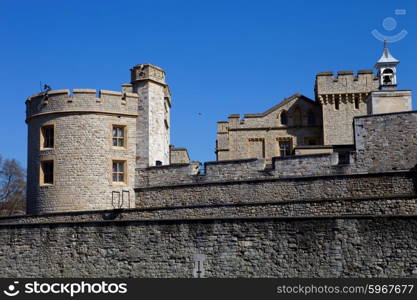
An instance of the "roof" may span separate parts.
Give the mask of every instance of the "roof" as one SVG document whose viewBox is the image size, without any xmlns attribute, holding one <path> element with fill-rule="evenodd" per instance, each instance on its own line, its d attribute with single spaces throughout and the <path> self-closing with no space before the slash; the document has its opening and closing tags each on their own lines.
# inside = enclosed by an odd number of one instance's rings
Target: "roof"
<svg viewBox="0 0 417 300">
<path fill-rule="evenodd" d="M 272 107 L 266 111 L 262 113 L 252 114 L 244 114 L 244 117 L 247 118 L 259 117 L 263 117 L 276 110 L 280 107 L 286 104 L 291 101 L 298 99 L 300 99 L 310 103 L 314 105 L 315 105 L 318 103 L 313 100 L 301 94 L 297 93 L 283 100 L 283 101 Z"/>
<path fill-rule="evenodd" d="M 382 65 L 389 64 L 398 64 L 399 62 L 399 60 L 398 60 L 392 56 L 389 50 L 387 45 L 387 41 L 384 41 L 384 48 L 383 53 L 381 57 L 377 62 L 375 66 L 377 68 Z"/>
</svg>

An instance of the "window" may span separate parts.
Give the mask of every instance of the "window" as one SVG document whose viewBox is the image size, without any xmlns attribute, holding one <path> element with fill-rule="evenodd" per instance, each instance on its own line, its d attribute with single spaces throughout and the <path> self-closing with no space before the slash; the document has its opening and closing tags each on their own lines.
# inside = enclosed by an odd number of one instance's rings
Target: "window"
<svg viewBox="0 0 417 300">
<path fill-rule="evenodd" d="M 113 147 L 125 147 L 125 126 L 119 125 L 113 125 L 112 134 L 112 143 Z"/>
<path fill-rule="evenodd" d="M 301 111 L 299 107 L 296 107 L 294 110 L 293 117 L 294 125 L 301 125 L 302 123 L 302 116 Z"/>
<path fill-rule="evenodd" d="M 335 110 L 339 110 L 339 100 L 337 97 L 335 100 Z"/>
<path fill-rule="evenodd" d="M 41 128 L 41 149 L 47 149 L 54 148 L 54 125 L 46 125 Z"/>
<path fill-rule="evenodd" d="M 359 109 L 360 101 L 359 103 L 359 99 L 356 95 L 355 97 L 354 102 L 355 109 Z"/>
<path fill-rule="evenodd" d="M 49 160 L 47 161 L 41 161 L 40 176 L 40 184 L 43 185 L 52 185 L 54 182 L 54 164 L 53 160 Z"/>
<path fill-rule="evenodd" d="M 126 178 L 126 162 L 124 161 L 113 161 L 112 164 L 112 181 L 115 183 L 124 183 Z"/>
<path fill-rule="evenodd" d="M 280 157 L 290 156 L 291 154 L 291 146 L 290 141 L 279 141 Z"/>
<path fill-rule="evenodd" d="M 315 125 L 316 121 L 316 119 L 313 111 L 311 110 L 309 110 L 308 115 L 308 125 Z"/>
<path fill-rule="evenodd" d="M 288 117 L 286 112 L 285 110 L 281 112 L 280 117 L 280 123 L 283 125 L 287 125 L 288 123 Z"/>
</svg>

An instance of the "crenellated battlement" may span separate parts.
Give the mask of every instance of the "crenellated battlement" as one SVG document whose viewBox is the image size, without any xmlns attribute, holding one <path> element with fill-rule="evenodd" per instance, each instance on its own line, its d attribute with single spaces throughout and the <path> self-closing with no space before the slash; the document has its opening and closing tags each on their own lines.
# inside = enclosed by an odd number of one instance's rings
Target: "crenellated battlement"
<svg viewBox="0 0 417 300">
<path fill-rule="evenodd" d="M 64 113 L 75 112 L 79 113 L 98 112 L 104 113 L 137 116 L 138 112 L 138 103 L 139 95 L 135 93 L 104 90 L 88 89 L 65 89 L 61 90 L 52 90 L 45 93 L 40 93 L 30 96 L 26 101 L 26 116 L 27 120 L 37 116 L 52 113 Z"/>
<path fill-rule="evenodd" d="M 138 64 L 131 69 L 131 82 L 133 83 L 137 83 L 143 81 L 152 81 L 165 86 L 166 84 L 165 79 L 166 75 L 165 71 L 161 68 L 157 66 L 150 64 Z"/>
<path fill-rule="evenodd" d="M 359 70 L 355 75 L 353 71 L 350 70 L 346 71 L 338 71 L 335 76 L 333 71 L 325 72 L 321 72 L 317 73 L 316 78 L 315 88 L 316 92 L 316 96 L 322 95 L 343 94 L 368 93 L 372 91 L 378 90 L 379 85 L 379 81 L 378 77 L 374 74 L 372 70 Z"/>
</svg>

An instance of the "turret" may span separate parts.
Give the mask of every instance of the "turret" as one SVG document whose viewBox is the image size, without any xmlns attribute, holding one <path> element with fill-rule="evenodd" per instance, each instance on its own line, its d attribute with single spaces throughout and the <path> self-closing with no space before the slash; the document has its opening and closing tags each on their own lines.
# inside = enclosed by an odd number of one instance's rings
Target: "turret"
<svg viewBox="0 0 417 300">
<path fill-rule="evenodd" d="M 412 109 L 412 94 L 410 90 L 397 90 L 397 72 L 396 68 L 400 61 L 393 57 L 388 49 L 387 42 L 384 40 L 384 49 L 381 57 L 375 65 L 379 80 L 379 91 L 375 91 L 368 95 L 366 100 L 367 106 L 367 114 L 380 114 L 397 112 L 408 111 Z"/>
<path fill-rule="evenodd" d="M 139 117 L 137 120 L 137 156 L 136 161 L 137 167 L 141 168 L 158 165 L 164 165 L 169 164 L 170 126 L 170 111 L 171 105 L 169 88 L 165 81 L 165 71 L 159 67 L 149 64 L 141 64 L 134 66 L 131 70 L 131 87 L 133 92 L 139 94 Z"/>
<path fill-rule="evenodd" d="M 399 63 L 399 60 L 398 60 L 392 56 L 387 46 L 387 42 L 384 40 L 384 48 L 383 53 L 381 57 L 374 66 L 377 70 L 379 79 L 379 90 L 395 90 L 397 86 L 397 80 L 396 67 Z"/>
<path fill-rule="evenodd" d="M 323 140 L 325 145 L 340 145 L 353 144 L 353 136 L 352 121 L 355 116 L 365 115 L 367 110 L 366 103 L 367 96 L 373 91 L 378 90 L 378 79 L 375 75 L 372 70 L 359 70 L 355 76 L 354 71 L 341 71 L 337 72 L 337 76 L 334 76 L 333 72 L 321 72 L 317 74 L 315 88 L 316 98 L 322 106 L 323 118 Z"/>
</svg>

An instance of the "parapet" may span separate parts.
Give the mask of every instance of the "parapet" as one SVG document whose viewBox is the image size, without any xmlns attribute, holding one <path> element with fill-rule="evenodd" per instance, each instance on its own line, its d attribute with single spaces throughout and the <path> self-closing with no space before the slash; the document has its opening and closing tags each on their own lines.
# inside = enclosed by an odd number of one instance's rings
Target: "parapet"
<svg viewBox="0 0 417 300">
<path fill-rule="evenodd" d="M 138 82 L 148 80 L 156 82 L 163 85 L 166 85 L 166 80 L 165 82 L 166 75 L 165 71 L 159 67 L 149 64 L 138 64 L 131 69 L 131 82 L 132 84 Z"/>
<path fill-rule="evenodd" d="M 338 71 L 336 77 L 332 71 L 321 72 L 317 73 L 316 78 L 316 92 L 318 95 L 325 94 L 335 94 L 358 93 L 367 93 L 378 90 L 379 84 L 378 77 L 375 76 L 372 70 L 359 70 L 355 76 L 354 72 L 350 70 L 345 71 Z"/>
<path fill-rule="evenodd" d="M 185 164 L 190 163 L 190 158 L 188 152 L 189 151 L 185 148 L 175 147 L 174 145 L 170 145 L 169 150 L 170 148 L 170 164 Z"/>
<path fill-rule="evenodd" d="M 417 150 L 417 138 L 415 134 L 417 126 L 417 111 L 405 112 L 357 117 L 354 118 L 355 147 L 343 145 L 344 150 L 340 149 L 332 153 L 312 154 L 272 158 L 272 165 L 267 165 L 265 159 L 251 158 L 247 159 L 206 162 L 203 169 L 197 161 L 187 164 L 163 166 L 136 170 L 136 188 L 142 188 L 183 185 L 206 184 L 213 184 L 242 181 L 279 179 L 358 174 L 363 174 L 375 172 L 386 172 L 415 170 L 417 166 L 417 159 L 415 154 Z M 398 132 L 401 132 L 401 137 L 398 137 Z"/>
<path fill-rule="evenodd" d="M 36 116 L 54 113 L 93 113 L 91 112 L 102 113 L 134 116 L 136 117 L 138 113 L 137 109 L 139 96 L 135 93 L 103 90 L 87 89 L 76 89 L 72 90 L 66 89 L 61 90 L 52 90 L 45 93 L 40 93 L 30 96 L 26 102 L 26 121 Z"/>
</svg>

